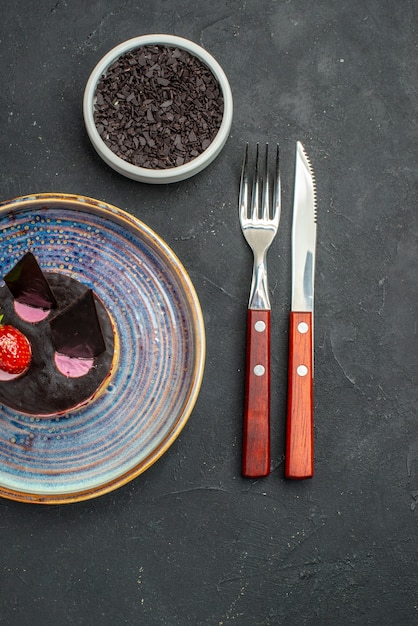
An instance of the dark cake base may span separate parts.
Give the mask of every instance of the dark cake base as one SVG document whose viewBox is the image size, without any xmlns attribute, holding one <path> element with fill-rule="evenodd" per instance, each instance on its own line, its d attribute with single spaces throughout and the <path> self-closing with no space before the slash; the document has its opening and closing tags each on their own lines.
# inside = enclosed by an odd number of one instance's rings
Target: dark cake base
<svg viewBox="0 0 418 626">
<path fill-rule="evenodd" d="M 54 361 L 55 350 L 52 342 L 49 322 L 51 318 L 86 291 L 86 286 L 63 274 L 44 272 L 58 303 L 58 308 L 53 310 L 45 320 L 34 324 L 23 321 L 15 312 L 13 298 L 7 286 L 0 287 L 0 308 L 5 316 L 3 322 L 15 326 L 27 336 L 32 345 L 32 360 L 29 370 L 19 378 L 6 382 L 0 381 L 0 403 L 12 409 L 28 415 L 40 417 L 49 417 L 66 413 L 72 409 L 88 402 L 97 392 L 111 372 L 115 346 L 114 329 L 109 316 L 102 302 L 95 296 L 96 307 L 106 348 L 105 352 L 96 358 L 92 369 L 85 375 L 79 378 L 68 378 L 59 372 Z"/>
</svg>

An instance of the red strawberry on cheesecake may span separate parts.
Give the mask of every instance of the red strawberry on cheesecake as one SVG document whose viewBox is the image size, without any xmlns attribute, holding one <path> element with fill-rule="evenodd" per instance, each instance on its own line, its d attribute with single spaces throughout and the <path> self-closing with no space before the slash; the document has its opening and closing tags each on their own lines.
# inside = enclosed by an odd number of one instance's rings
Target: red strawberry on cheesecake
<svg viewBox="0 0 418 626">
<path fill-rule="evenodd" d="M 28 370 L 31 361 L 32 355 L 31 345 L 27 337 L 19 330 L 12 325 L 2 324 L 3 315 L 0 315 L 0 380 L 10 380 L 22 375 Z"/>
</svg>

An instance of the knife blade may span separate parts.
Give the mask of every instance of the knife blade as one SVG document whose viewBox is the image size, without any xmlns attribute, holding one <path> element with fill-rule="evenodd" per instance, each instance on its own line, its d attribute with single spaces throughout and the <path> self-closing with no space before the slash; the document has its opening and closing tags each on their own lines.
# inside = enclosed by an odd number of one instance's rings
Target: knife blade
<svg viewBox="0 0 418 626">
<path fill-rule="evenodd" d="M 310 161 L 302 144 L 297 141 L 296 148 L 295 176 L 292 233 L 292 289 L 289 336 L 288 390 L 286 434 L 285 478 L 302 479 L 312 477 L 314 472 L 313 400 L 313 381 L 314 377 L 313 340 L 314 288 L 316 238 L 317 234 L 317 207 L 315 179 Z"/>
</svg>

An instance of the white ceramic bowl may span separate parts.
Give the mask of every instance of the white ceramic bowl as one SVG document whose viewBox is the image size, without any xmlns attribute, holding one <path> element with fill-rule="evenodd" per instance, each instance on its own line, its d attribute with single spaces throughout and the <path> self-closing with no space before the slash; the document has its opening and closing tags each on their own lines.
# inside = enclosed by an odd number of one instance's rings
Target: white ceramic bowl
<svg viewBox="0 0 418 626">
<path fill-rule="evenodd" d="M 201 171 L 215 159 L 222 149 L 229 135 L 232 122 L 233 110 L 233 102 L 231 89 L 225 73 L 215 59 L 203 48 L 189 40 L 176 36 L 161 34 L 153 34 L 141 36 L 127 40 L 111 50 L 101 59 L 92 72 L 85 88 L 83 104 L 83 112 L 86 129 L 94 147 L 103 160 L 115 170 L 129 178 L 142 182 L 158 184 L 177 182 L 190 177 Z M 101 138 L 94 121 L 94 110 L 95 94 L 98 82 L 111 64 L 127 52 L 145 45 L 177 47 L 200 59 L 211 71 L 218 82 L 224 99 L 224 109 L 222 123 L 216 136 L 206 150 L 190 161 L 180 166 L 162 169 L 149 169 L 137 166 L 126 161 L 114 154 Z"/>
</svg>

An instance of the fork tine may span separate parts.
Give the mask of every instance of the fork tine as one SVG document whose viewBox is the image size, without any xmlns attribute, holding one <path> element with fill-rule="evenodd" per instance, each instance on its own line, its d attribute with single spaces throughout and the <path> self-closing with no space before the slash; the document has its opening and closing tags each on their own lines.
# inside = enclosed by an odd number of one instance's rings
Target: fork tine
<svg viewBox="0 0 418 626">
<path fill-rule="evenodd" d="M 268 143 L 266 143 L 265 152 L 264 170 L 262 178 L 262 207 L 261 216 L 264 221 L 269 219 L 270 184 L 268 166 Z"/>
<path fill-rule="evenodd" d="M 281 206 L 281 190 L 280 167 L 280 163 L 279 144 L 277 144 L 276 151 L 276 157 L 274 178 L 273 193 L 273 217 L 274 221 L 278 224 L 280 218 Z"/>
<path fill-rule="evenodd" d="M 252 191 L 251 216 L 251 220 L 256 220 L 259 215 L 259 207 L 260 185 L 260 179 L 259 148 L 259 144 L 257 141 L 256 149 L 255 174 Z"/>
<path fill-rule="evenodd" d="M 240 191 L 239 201 L 240 211 L 240 217 L 241 223 L 245 220 L 247 216 L 248 204 L 248 143 L 246 143 L 243 160 L 241 172 Z"/>
</svg>

